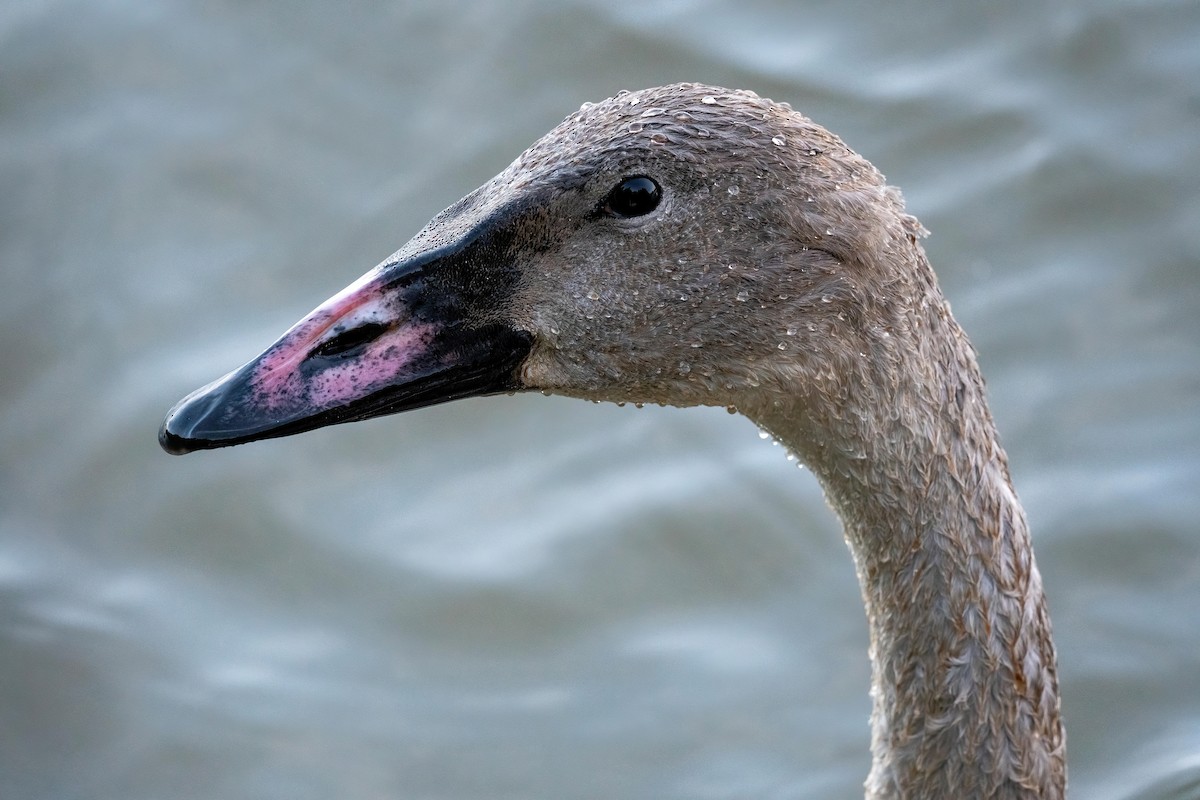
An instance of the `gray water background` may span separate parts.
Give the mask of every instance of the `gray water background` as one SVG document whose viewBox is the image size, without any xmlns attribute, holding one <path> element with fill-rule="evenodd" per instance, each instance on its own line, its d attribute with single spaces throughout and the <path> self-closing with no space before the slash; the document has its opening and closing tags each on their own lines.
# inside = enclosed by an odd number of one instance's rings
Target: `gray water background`
<svg viewBox="0 0 1200 800">
<path fill-rule="evenodd" d="M 745 88 L 794 104 L 878 164 L 933 234 L 926 245 L 957 315 L 979 349 L 995 412 L 1031 522 L 1059 645 L 1073 797 L 1200 798 L 1200 4 L 1193 2 L 638 2 L 335 4 L 8 0 L 0 15 L 0 798 L 437 798 L 841 798 L 859 796 L 868 765 L 867 633 L 851 560 L 816 484 L 742 419 L 719 410 L 621 409 L 535 395 L 470 401 L 277 441 L 173 460 L 154 441 L 161 415 L 184 394 L 254 355 L 301 315 L 393 251 L 435 213 L 489 177 L 582 101 L 683 78 Z"/>
</svg>

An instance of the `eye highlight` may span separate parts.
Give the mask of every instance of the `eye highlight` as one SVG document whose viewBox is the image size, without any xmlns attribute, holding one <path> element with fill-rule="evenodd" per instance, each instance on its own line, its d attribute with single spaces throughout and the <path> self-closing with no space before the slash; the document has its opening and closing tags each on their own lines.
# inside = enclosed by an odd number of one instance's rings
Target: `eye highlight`
<svg viewBox="0 0 1200 800">
<path fill-rule="evenodd" d="M 612 216 L 626 218 L 641 216 L 650 213 L 659 205 L 662 195 L 661 187 L 651 178 L 644 176 L 634 176 L 625 179 L 611 190 L 602 205 L 602 210 Z"/>
</svg>

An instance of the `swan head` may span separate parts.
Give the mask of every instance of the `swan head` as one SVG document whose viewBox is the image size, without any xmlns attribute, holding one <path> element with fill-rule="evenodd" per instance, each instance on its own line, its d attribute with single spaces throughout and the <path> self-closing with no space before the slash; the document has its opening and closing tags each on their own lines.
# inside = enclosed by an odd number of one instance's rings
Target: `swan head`
<svg viewBox="0 0 1200 800">
<path fill-rule="evenodd" d="M 441 213 L 396 253 L 303 319 L 260 356 L 181 401 L 168 415 L 159 436 L 165 450 L 180 453 L 267 438 L 475 395 L 531 390 L 605 401 L 749 407 L 814 392 L 825 395 L 879 334 L 903 325 L 903 309 L 932 279 L 906 269 L 913 259 L 890 254 L 912 251 L 922 230 L 878 172 L 832 134 L 791 109 L 750 93 L 688 83 L 621 94 L 573 113 L 487 183 Z"/>
</svg>

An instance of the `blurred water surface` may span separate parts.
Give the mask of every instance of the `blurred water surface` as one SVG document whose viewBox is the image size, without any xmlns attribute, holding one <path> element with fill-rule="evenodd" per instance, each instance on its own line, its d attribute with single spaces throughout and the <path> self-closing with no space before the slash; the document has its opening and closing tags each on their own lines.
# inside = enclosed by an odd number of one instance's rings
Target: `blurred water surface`
<svg viewBox="0 0 1200 800">
<path fill-rule="evenodd" d="M 1059 644 L 1074 797 L 1200 798 L 1200 4 L 1168 1 L 992 4 L 789 2 L 327 4 L 16 0 L 0 7 L 0 668 L 0 798 L 46 798 L 843 798 L 858 795 L 869 764 L 866 629 L 851 562 L 817 486 L 742 420 L 718 410 L 626 409 L 531 396 L 472 401 L 256 445 L 172 460 L 157 449 L 156 426 L 174 400 L 254 354 L 302 314 L 393 251 L 438 210 L 481 183 L 575 107 L 619 91 L 688 78 L 753 90 L 790 103 L 834 130 L 886 172 L 933 235 L 926 244 L 957 314 L 978 347 L 1017 484 L 1030 516 Z"/>
</svg>

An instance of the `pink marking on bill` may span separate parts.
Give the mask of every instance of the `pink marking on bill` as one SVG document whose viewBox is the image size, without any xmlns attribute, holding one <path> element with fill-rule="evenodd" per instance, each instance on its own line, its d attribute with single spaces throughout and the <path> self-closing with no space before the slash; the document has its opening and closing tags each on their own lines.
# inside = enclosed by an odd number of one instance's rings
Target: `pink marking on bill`
<svg viewBox="0 0 1200 800">
<path fill-rule="evenodd" d="M 405 371 L 427 348 L 437 326 L 400 318 L 404 311 L 386 302 L 377 270 L 366 274 L 320 306 L 298 323 L 261 357 L 251 380 L 259 402 L 267 409 L 306 407 L 315 411 L 335 407 L 376 391 L 404 377 Z M 370 323 L 396 326 L 369 343 L 357 354 L 309 376 L 302 374 L 300 366 L 314 349 L 337 335 Z"/>
</svg>

